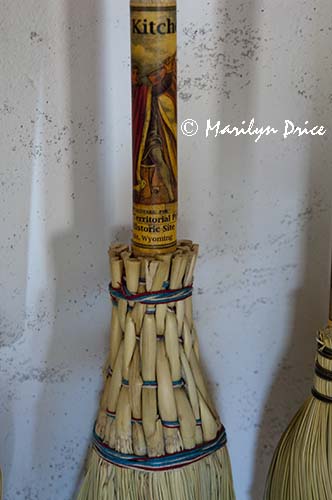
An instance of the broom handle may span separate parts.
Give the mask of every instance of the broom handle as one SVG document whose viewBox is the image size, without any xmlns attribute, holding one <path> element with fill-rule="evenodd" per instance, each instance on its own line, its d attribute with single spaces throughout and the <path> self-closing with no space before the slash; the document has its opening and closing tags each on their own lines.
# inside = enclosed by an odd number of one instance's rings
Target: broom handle
<svg viewBox="0 0 332 500">
<path fill-rule="evenodd" d="M 132 246 L 134 254 L 162 254 L 173 252 L 176 248 L 177 210 L 178 206 L 177 173 L 177 109 L 176 60 L 176 0 L 131 0 L 131 67 L 132 89 L 132 135 L 133 157 L 133 231 Z"/>
</svg>

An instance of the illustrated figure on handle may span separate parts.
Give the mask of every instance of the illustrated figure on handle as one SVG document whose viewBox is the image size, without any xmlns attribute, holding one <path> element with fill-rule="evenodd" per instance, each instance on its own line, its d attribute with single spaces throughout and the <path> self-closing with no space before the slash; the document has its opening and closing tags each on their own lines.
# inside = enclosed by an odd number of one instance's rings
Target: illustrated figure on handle
<svg viewBox="0 0 332 500">
<path fill-rule="evenodd" d="M 162 66 L 144 77 L 141 76 L 138 64 L 134 64 L 132 68 L 132 95 L 133 125 L 135 132 L 133 139 L 134 193 L 134 203 L 151 205 L 163 203 L 167 204 L 177 201 L 177 169 L 176 146 L 176 58 L 175 54 L 162 63 Z M 145 77 L 149 83 L 142 83 Z"/>
<path fill-rule="evenodd" d="M 194 273 L 199 247 L 190 240 L 176 240 L 177 212 L 176 13 L 175 0 L 144 0 L 131 3 L 132 59 L 133 198 L 133 233 L 132 246 L 117 244 L 109 249 L 111 280 L 109 289 L 112 303 L 111 329 L 109 354 L 104 371 L 104 387 L 93 435 L 92 445 L 86 473 L 78 496 L 79 500 L 232 500 L 234 495 L 230 462 L 226 445 L 226 434 L 208 390 L 201 367 L 197 333 L 193 319 L 192 297 Z"/>
<path fill-rule="evenodd" d="M 134 209 L 133 234 L 133 252 L 148 254 L 173 252 L 176 248 L 177 198 L 177 106 L 176 93 L 177 89 L 176 54 L 176 35 L 177 23 L 175 2 L 131 2 L 131 43 L 132 65 L 132 118 L 133 140 L 133 205 Z"/>
<path fill-rule="evenodd" d="M 281 438 L 273 457 L 268 476 L 264 500 L 330 500 L 332 496 L 332 278 L 331 280 L 329 321 L 327 328 L 317 332 L 317 348 L 314 381 L 311 395 L 296 414 Z"/>
</svg>

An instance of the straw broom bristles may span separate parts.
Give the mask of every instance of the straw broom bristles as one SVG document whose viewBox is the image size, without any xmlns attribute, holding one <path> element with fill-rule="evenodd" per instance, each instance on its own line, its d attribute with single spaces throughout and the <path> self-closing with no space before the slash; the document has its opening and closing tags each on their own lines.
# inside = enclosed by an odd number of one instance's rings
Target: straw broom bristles
<svg viewBox="0 0 332 500">
<path fill-rule="evenodd" d="M 111 466 L 102 460 L 94 450 L 91 455 L 90 466 L 79 494 L 78 499 L 119 500 L 199 500 L 216 499 L 221 500 L 234 498 L 233 488 L 231 475 L 227 473 L 230 467 L 229 457 L 226 449 L 222 449 L 200 461 L 186 467 L 165 472 L 151 473 Z"/>
<path fill-rule="evenodd" d="M 195 439 L 196 445 L 200 445 L 203 441 L 203 435 L 201 425 L 196 424 L 200 420 L 200 410 L 198 396 L 194 379 L 189 363 L 185 354 L 181 346 L 180 351 L 181 363 L 183 372 L 183 376 L 186 381 L 187 392 L 193 412 L 195 419 L 196 425 L 195 432 Z"/>
<path fill-rule="evenodd" d="M 163 341 L 159 341 L 157 349 L 157 371 L 158 393 L 158 404 L 160 416 L 164 422 L 174 422 L 178 419 L 175 397 L 175 392 L 173 389 L 170 367 L 167 359 L 165 346 Z M 164 433 L 165 447 L 166 453 L 174 453 L 181 450 L 183 447 L 181 436 L 178 428 L 170 428 L 164 427 Z"/>
<path fill-rule="evenodd" d="M 160 456 L 164 454 L 164 444 L 162 436 L 161 422 L 158 418 L 157 403 L 157 387 L 143 387 L 142 400 L 142 409 L 143 427 L 146 438 L 148 456 Z M 142 377 L 144 381 L 150 382 L 156 380 L 156 366 L 157 344 L 157 340 L 155 319 L 152 314 L 146 314 L 144 319 L 141 337 L 142 361 Z M 147 311 L 152 310 L 148 308 Z"/>
<path fill-rule="evenodd" d="M 316 365 L 313 389 L 313 395 L 309 397 L 302 407 L 293 418 L 288 428 L 283 435 L 275 452 L 269 471 L 264 500 L 332 500 L 332 327 L 330 326 L 318 333 L 318 348 L 316 358 Z"/>
<path fill-rule="evenodd" d="M 199 363 L 197 337 L 193 322 L 191 297 L 166 304 L 144 305 L 144 310 L 139 310 L 140 302 L 122 299 L 120 295 L 113 307 L 111 336 L 116 332 L 116 339 L 110 342 L 109 364 L 95 429 L 96 434 L 104 445 L 125 455 L 135 454 L 138 458 L 171 456 L 183 450 L 188 452 L 216 439 L 221 429 L 221 424 L 208 392 Z M 230 463 L 226 445 L 204 458 L 177 469 L 153 472 L 121 467 L 105 461 L 96 448 L 92 449 L 88 468 L 78 499 L 128 500 L 196 500 L 204 498 L 211 500 L 234 500 Z M 197 246 L 188 241 L 179 243 L 176 252 L 166 257 L 132 258 L 127 248 L 122 246 L 112 247 L 109 252 L 112 274 L 112 287 L 118 289 L 124 282 L 130 294 L 179 289 L 192 284 L 194 268 L 197 256 Z M 122 319 L 120 322 L 119 305 L 121 301 L 126 305 L 122 307 Z"/>
<path fill-rule="evenodd" d="M 134 453 L 139 456 L 144 456 L 147 452 L 145 438 L 142 426 L 139 422 L 142 420 L 142 404 L 141 400 L 142 394 L 142 387 L 143 381 L 140 372 L 140 359 L 139 348 L 137 345 L 132 360 L 130 368 L 129 378 L 130 400 L 130 406 L 132 410 L 132 416 L 134 420 L 132 431 L 133 447 Z"/>
<path fill-rule="evenodd" d="M 195 435 L 196 431 L 196 422 L 194 414 L 192 408 L 185 392 L 182 388 L 179 389 L 174 392 L 176 404 L 178 417 L 180 425 L 180 430 L 184 448 L 187 449 L 191 449 L 195 447 L 196 443 Z"/>
</svg>

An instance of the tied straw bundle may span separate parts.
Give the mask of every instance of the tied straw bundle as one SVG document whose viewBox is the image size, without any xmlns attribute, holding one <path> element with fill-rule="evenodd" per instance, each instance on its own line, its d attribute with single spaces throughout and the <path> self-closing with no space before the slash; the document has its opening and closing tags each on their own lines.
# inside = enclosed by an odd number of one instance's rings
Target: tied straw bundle
<svg viewBox="0 0 332 500">
<path fill-rule="evenodd" d="M 119 244 L 111 246 L 109 253 L 111 275 L 110 292 L 112 303 L 111 329 L 109 355 L 104 370 L 105 380 L 86 473 L 77 500 L 234 500 L 234 495 L 230 462 L 226 444 L 226 434 L 212 401 L 201 370 L 198 340 L 193 318 L 192 297 L 194 271 L 199 247 L 188 240 L 176 241 L 177 201 L 176 84 L 176 6 L 174 0 L 131 2 L 132 43 L 133 190 L 133 247 Z"/>
<path fill-rule="evenodd" d="M 283 434 L 273 457 L 268 476 L 265 493 L 265 500 L 332 500 L 332 494 L 332 306 L 332 286 L 331 284 L 330 317 L 327 328 L 319 331 L 317 335 L 317 348 L 314 381 L 311 395 L 293 418 L 287 429 Z"/>
</svg>

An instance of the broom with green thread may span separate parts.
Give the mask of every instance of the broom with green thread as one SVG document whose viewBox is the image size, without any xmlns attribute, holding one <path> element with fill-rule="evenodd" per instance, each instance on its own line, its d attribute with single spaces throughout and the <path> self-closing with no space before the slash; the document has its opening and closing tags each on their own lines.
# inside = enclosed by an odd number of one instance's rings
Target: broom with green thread
<svg viewBox="0 0 332 500">
<path fill-rule="evenodd" d="M 264 496 L 265 500 L 332 500 L 332 494 L 332 286 L 331 284 L 329 321 L 327 328 L 319 331 L 317 335 L 317 348 L 314 381 L 311 395 L 296 414 L 281 439 L 273 457 L 269 472 Z"/>
<path fill-rule="evenodd" d="M 192 311 L 193 277 L 199 247 L 188 240 L 176 241 L 177 212 L 177 168 L 176 53 L 176 0 L 131 0 L 133 173 L 133 233 L 132 246 L 114 244 L 109 251 L 111 276 L 110 293 L 113 306 L 112 311 L 109 355 L 105 368 L 105 380 L 86 473 L 77 500 L 234 500 L 234 495 L 230 462 L 226 445 L 226 435 L 208 391 L 201 369 L 198 342 Z"/>
</svg>

